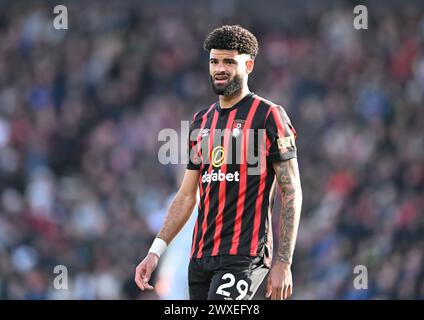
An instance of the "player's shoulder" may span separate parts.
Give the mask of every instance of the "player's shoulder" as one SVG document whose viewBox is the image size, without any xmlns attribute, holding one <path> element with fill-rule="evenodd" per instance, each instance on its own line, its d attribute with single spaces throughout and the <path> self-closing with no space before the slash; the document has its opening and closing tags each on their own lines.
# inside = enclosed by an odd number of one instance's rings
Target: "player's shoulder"
<svg viewBox="0 0 424 320">
<path fill-rule="evenodd" d="M 283 114 L 287 114 L 286 110 L 284 108 L 281 104 L 279 104 L 255 94 L 255 98 L 259 99 L 261 102 L 258 106 L 258 110 L 259 112 L 263 112 L 268 116 L 272 111 L 276 111 Z"/>
<path fill-rule="evenodd" d="M 211 111 L 214 107 L 216 103 L 216 102 L 207 107 L 195 112 L 192 118 L 192 122 L 198 121 L 198 120 L 202 119 L 203 116 Z"/>
</svg>

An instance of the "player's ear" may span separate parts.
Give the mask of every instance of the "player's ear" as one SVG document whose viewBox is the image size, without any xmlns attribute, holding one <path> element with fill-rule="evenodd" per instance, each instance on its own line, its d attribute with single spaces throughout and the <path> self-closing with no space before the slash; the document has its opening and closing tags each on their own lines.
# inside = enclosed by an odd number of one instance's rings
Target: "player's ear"
<svg viewBox="0 0 424 320">
<path fill-rule="evenodd" d="M 249 74 L 253 71 L 254 65 L 254 61 L 253 59 L 249 57 L 246 61 L 246 70 L 247 74 Z"/>
</svg>

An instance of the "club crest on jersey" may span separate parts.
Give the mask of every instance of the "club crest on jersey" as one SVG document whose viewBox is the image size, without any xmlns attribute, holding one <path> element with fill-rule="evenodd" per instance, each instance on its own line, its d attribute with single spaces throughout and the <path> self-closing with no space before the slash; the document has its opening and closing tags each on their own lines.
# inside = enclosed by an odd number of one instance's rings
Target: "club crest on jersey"
<svg viewBox="0 0 424 320">
<path fill-rule="evenodd" d="M 245 122 L 245 120 L 234 120 L 232 126 L 232 130 L 231 132 L 233 137 L 236 138 L 241 134 L 242 134 Z"/>
</svg>

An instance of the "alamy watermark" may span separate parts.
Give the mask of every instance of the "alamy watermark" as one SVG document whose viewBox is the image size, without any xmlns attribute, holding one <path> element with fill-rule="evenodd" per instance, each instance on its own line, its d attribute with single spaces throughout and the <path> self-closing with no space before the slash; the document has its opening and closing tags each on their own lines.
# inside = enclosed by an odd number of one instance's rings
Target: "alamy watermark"
<svg viewBox="0 0 424 320">
<path fill-rule="evenodd" d="M 53 21 L 53 27 L 57 30 L 65 29 L 66 31 L 68 28 L 68 11 L 66 6 L 64 5 L 56 5 L 53 10 L 53 13 L 56 15 Z"/>
<path fill-rule="evenodd" d="M 210 165 L 218 170 L 225 165 L 246 165 L 247 175 L 259 175 L 264 172 L 267 155 L 270 151 L 271 142 L 267 136 L 267 129 L 243 129 L 244 125 L 244 121 L 238 120 L 234 122 L 232 129 L 217 129 L 211 130 L 207 128 L 201 129 L 195 129 L 190 132 L 190 125 L 189 121 L 182 121 L 180 135 L 176 130 L 168 128 L 160 131 L 158 137 L 158 141 L 163 143 L 160 147 L 158 153 L 158 162 L 164 165 L 175 164 Z M 280 137 L 276 136 L 276 148 L 280 150 L 295 148 L 294 136 Z M 238 181 L 238 176 L 229 176 L 228 179 Z M 213 182 L 214 177 L 208 177 L 204 176 L 206 181 L 210 178 Z M 219 178 L 220 171 L 217 172 Z M 223 172 L 221 176 L 223 179 Z"/>
<path fill-rule="evenodd" d="M 355 16 L 353 21 L 353 25 L 356 30 L 367 29 L 368 29 L 368 10 L 366 6 L 364 5 L 358 5 L 354 7 L 353 12 L 356 16 Z"/>
<path fill-rule="evenodd" d="M 354 268 L 353 273 L 358 275 L 354 277 L 353 284 L 354 288 L 358 290 L 364 290 L 368 289 L 368 270 L 366 266 L 362 265 L 356 265 Z"/>
<path fill-rule="evenodd" d="M 55 274 L 59 274 L 54 278 L 53 283 L 53 285 L 54 289 L 59 290 L 68 290 L 68 270 L 66 266 L 62 265 L 56 265 L 53 270 L 54 275 Z"/>
</svg>

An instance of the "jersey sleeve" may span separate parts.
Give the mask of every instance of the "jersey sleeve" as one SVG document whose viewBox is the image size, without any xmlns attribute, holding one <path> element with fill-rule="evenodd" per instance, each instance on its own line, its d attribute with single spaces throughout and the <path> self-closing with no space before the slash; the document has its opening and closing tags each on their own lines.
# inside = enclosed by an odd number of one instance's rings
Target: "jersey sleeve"
<svg viewBox="0 0 424 320">
<path fill-rule="evenodd" d="M 190 124 L 188 140 L 188 162 L 186 168 L 189 170 L 200 170 L 200 162 L 201 164 L 200 158 L 197 151 L 197 140 L 199 128 L 196 128 L 196 117 L 198 113 L 196 113 L 193 117 L 193 118 Z"/>
<path fill-rule="evenodd" d="M 285 110 L 280 106 L 271 106 L 269 112 L 265 121 L 265 125 L 268 143 L 267 144 L 267 162 L 279 162 L 291 159 L 297 156 L 296 140 L 297 134 Z"/>
</svg>

